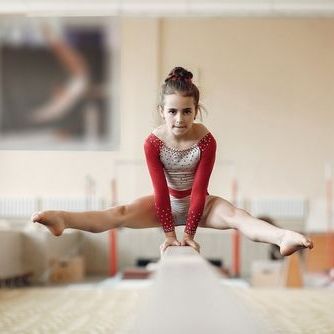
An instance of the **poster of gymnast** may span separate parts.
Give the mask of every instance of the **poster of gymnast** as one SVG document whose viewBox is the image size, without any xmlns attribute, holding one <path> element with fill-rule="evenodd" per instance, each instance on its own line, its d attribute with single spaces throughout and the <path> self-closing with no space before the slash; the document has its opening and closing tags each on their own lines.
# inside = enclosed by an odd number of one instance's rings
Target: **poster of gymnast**
<svg viewBox="0 0 334 334">
<path fill-rule="evenodd" d="M 0 149 L 96 149 L 111 148 L 115 135 L 112 130 L 116 128 L 110 94 L 111 90 L 110 69 L 111 50 L 107 50 L 108 29 L 103 24 L 89 24 L 81 18 L 76 20 L 75 24 L 63 21 L 42 22 L 31 19 L 0 22 L 0 109 Z"/>
</svg>

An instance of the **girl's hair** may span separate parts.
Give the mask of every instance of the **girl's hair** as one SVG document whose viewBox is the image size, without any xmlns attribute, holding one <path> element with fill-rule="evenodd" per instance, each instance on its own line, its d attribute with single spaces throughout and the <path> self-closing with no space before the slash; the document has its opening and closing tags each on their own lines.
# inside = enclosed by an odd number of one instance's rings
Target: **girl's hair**
<svg viewBox="0 0 334 334">
<path fill-rule="evenodd" d="M 174 67 L 170 72 L 161 87 L 160 98 L 160 102 L 159 106 L 162 107 L 164 103 L 164 96 L 172 94 L 179 93 L 184 96 L 193 97 L 196 111 L 200 111 L 201 117 L 202 117 L 201 109 L 205 109 L 199 104 L 200 93 L 196 85 L 192 82 L 193 74 L 189 71 L 181 67 Z"/>
</svg>

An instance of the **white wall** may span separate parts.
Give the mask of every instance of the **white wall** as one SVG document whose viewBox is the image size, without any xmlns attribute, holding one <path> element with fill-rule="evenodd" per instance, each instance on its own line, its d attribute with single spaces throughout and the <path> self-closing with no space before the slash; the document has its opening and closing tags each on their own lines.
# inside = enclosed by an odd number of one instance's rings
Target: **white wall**
<svg viewBox="0 0 334 334">
<path fill-rule="evenodd" d="M 241 193 L 246 196 L 296 196 L 317 197 L 323 194 L 323 168 L 325 161 L 334 161 L 333 133 L 332 126 L 334 122 L 333 105 L 334 69 L 333 65 L 334 51 L 332 40 L 334 25 L 333 19 L 181 19 L 165 19 L 161 21 L 151 18 L 124 18 L 122 22 L 121 51 L 121 80 L 120 84 L 121 144 L 118 152 L 72 152 L 0 151 L 0 196 L 14 196 L 20 194 L 30 196 L 79 195 L 83 193 L 86 174 L 90 174 L 97 179 L 98 195 L 109 196 L 109 184 L 113 171 L 113 158 L 143 159 L 143 140 L 156 123 L 155 108 L 159 84 L 173 65 L 185 65 L 201 76 L 199 83 L 202 90 L 203 100 L 209 111 L 209 115 L 204 121 L 216 136 L 219 144 L 218 158 L 236 161 Z"/>
<path fill-rule="evenodd" d="M 317 197 L 324 193 L 324 162 L 329 161 L 334 162 L 334 135 L 333 130 L 334 119 L 333 106 L 334 68 L 333 64 L 334 48 L 332 41 L 334 30 L 334 19 L 257 19 L 190 19 L 186 20 L 172 19 L 164 20 L 162 27 L 162 72 L 165 73 L 175 64 L 185 65 L 200 73 L 200 84 L 203 94 L 203 101 L 210 112 L 206 122 L 215 134 L 219 142 L 218 157 L 237 162 L 241 191 L 244 196 L 294 196 Z"/>
</svg>

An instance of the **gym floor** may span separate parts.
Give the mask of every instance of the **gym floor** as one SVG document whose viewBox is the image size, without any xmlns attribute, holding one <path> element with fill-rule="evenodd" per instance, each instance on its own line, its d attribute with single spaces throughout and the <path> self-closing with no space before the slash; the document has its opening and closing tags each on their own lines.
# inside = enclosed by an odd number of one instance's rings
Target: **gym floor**
<svg viewBox="0 0 334 334">
<path fill-rule="evenodd" d="M 148 288 L 152 284 L 152 280 L 122 280 L 116 278 L 104 280 L 98 280 L 81 284 L 75 284 L 59 287 L 7 289 L 0 289 L 0 332 L 8 334 L 15 333 L 29 334 L 40 333 L 65 333 L 92 333 L 135 334 L 136 315 L 142 298 L 147 294 Z M 334 319 L 333 315 L 334 303 L 334 289 L 261 289 L 249 288 L 239 280 L 232 284 L 230 280 L 228 285 L 237 298 L 243 301 L 249 312 L 261 314 L 261 319 L 278 333 L 284 333 L 323 334 L 334 333 Z M 226 280 L 222 280 L 222 284 L 226 284 Z"/>
</svg>

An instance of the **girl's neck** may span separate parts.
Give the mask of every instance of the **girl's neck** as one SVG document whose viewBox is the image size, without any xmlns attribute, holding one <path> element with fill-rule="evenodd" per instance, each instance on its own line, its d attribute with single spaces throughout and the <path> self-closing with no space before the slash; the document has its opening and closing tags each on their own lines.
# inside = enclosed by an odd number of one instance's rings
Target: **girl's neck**
<svg viewBox="0 0 334 334">
<path fill-rule="evenodd" d="M 162 125 L 154 130 L 153 133 L 164 142 L 167 146 L 176 148 L 177 149 L 182 149 L 187 148 L 196 143 L 203 137 L 207 134 L 208 131 L 204 125 L 195 123 L 192 127 L 191 131 L 184 136 L 176 136 L 172 133 L 169 133 L 165 125 Z"/>
<path fill-rule="evenodd" d="M 185 143 L 191 141 L 196 140 L 196 132 L 194 128 L 194 126 L 192 126 L 192 127 L 186 134 L 178 136 L 174 134 L 166 129 L 166 139 L 167 141 L 172 143 L 173 142 L 177 144 Z"/>
</svg>

